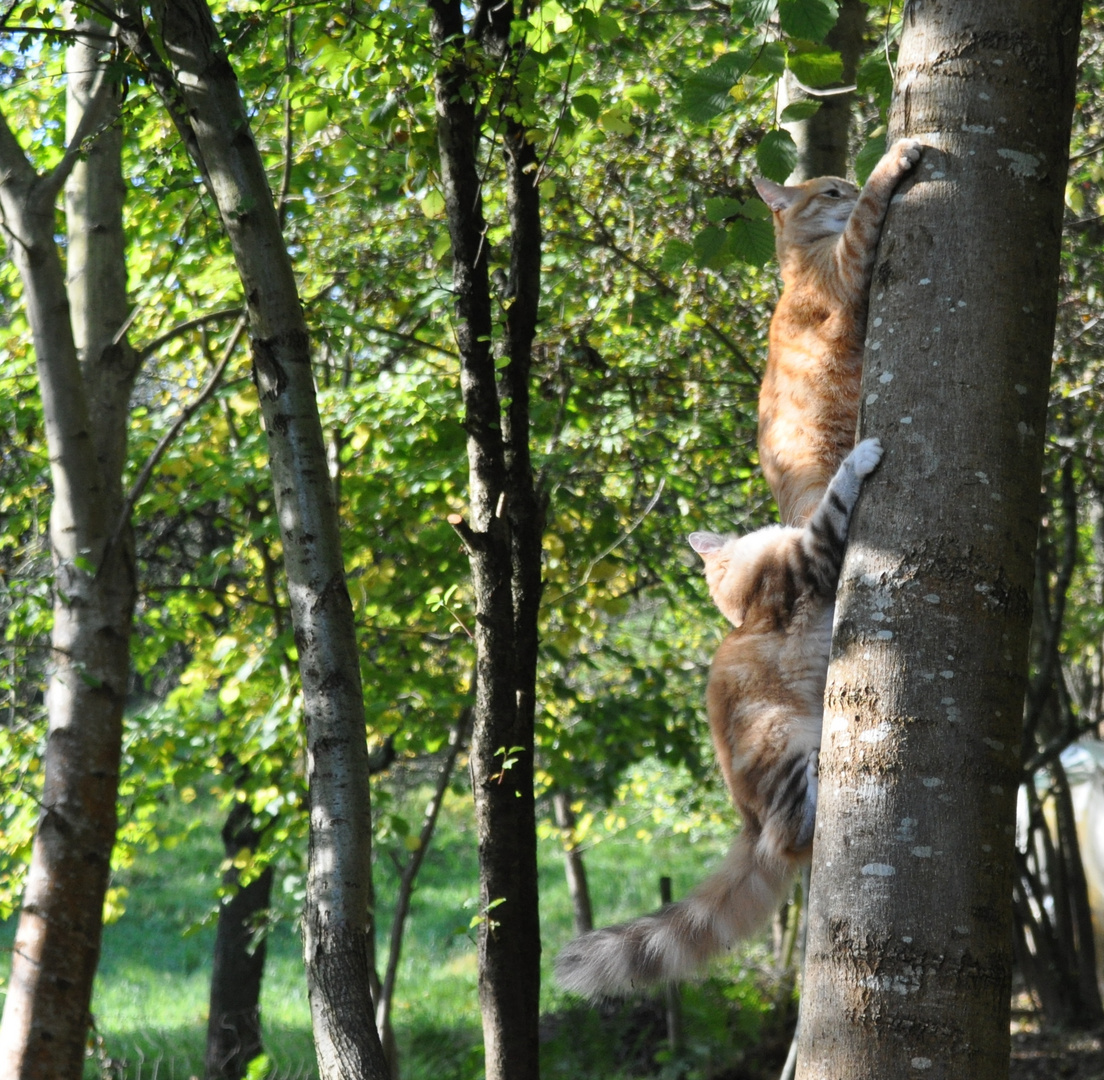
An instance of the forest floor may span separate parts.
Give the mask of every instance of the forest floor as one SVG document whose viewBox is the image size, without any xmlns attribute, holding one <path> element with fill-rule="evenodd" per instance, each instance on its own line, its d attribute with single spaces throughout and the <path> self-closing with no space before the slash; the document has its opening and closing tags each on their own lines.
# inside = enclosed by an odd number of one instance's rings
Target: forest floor
<svg viewBox="0 0 1104 1080">
<path fill-rule="evenodd" d="M 1088 1032 L 1044 1027 L 1026 995 L 1019 994 L 1013 999 L 1011 1039 L 1012 1043 L 1010 1080 L 1104 1080 L 1104 1027 Z"/>
</svg>

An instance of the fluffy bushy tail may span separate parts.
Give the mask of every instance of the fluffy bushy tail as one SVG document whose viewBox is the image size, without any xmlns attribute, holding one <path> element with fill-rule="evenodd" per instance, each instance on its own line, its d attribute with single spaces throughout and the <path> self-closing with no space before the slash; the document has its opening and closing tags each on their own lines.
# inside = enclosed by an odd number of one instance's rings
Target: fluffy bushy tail
<svg viewBox="0 0 1104 1080">
<path fill-rule="evenodd" d="M 591 998 L 622 994 L 653 983 L 683 979 L 709 959 L 758 929 L 782 901 L 794 875 L 795 865 L 762 858 L 751 839 L 742 832 L 732 845 L 721 867 L 685 899 L 644 917 L 584 934 L 567 944 L 556 959 L 556 980 L 562 988 Z"/>
</svg>

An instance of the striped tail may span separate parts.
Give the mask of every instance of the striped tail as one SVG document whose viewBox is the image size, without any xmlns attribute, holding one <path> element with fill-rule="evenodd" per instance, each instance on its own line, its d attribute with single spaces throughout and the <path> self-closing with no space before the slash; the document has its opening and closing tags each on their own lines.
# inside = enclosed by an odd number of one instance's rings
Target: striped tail
<svg viewBox="0 0 1104 1080">
<path fill-rule="evenodd" d="M 590 998 L 621 995 L 649 984 L 686 978 L 709 959 L 756 931 L 784 899 L 796 868 L 792 864 L 761 858 L 751 837 L 741 832 L 732 845 L 721 867 L 685 899 L 639 919 L 586 933 L 568 943 L 556 959 L 556 980 L 562 988 Z"/>
</svg>

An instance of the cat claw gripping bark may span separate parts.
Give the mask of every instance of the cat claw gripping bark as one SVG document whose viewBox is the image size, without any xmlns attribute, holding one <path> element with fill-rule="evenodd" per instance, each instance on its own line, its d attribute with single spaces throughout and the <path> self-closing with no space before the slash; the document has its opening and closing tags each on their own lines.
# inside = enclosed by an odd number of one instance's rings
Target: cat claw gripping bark
<svg viewBox="0 0 1104 1080">
<path fill-rule="evenodd" d="M 879 463 L 883 452 L 877 438 L 858 443 L 839 468 L 805 527 L 771 526 L 740 538 L 699 531 L 690 535 L 690 544 L 702 557 L 710 595 L 733 627 L 719 648 L 711 667 L 707 696 L 711 733 L 725 782 L 744 825 L 718 870 L 685 899 L 646 917 L 581 935 L 567 945 L 556 959 L 557 980 L 564 988 L 592 997 L 621 993 L 641 985 L 685 977 L 706 960 L 756 930 L 783 899 L 797 868 L 808 859 L 815 821 L 818 755 L 835 594 L 851 516 L 864 479 Z"/>
</svg>

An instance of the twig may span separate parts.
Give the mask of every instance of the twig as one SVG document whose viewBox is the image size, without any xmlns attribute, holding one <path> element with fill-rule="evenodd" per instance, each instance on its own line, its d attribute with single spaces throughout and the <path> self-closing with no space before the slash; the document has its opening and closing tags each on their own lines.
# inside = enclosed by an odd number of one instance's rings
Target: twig
<svg viewBox="0 0 1104 1080">
<path fill-rule="evenodd" d="M 638 518 L 616 539 L 605 549 L 590 561 L 580 581 L 574 585 L 566 589 L 557 597 L 549 602 L 550 605 L 557 603 L 586 586 L 595 567 L 618 547 L 629 538 L 654 508 L 662 494 L 665 484 L 665 478 L 660 480 L 658 488 Z"/>
<path fill-rule="evenodd" d="M 110 543 L 112 547 L 117 544 L 133 512 L 135 504 L 145 488 L 162 456 L 194 414 L 210 399 L 219 383 L 245 330 L 247 319 L 242 313 L 229 339 L 220 362 L 198 395 L 183 409 L 169 429 L 161 438 L 138 475 L 123 505 Z"/>
</svg>

